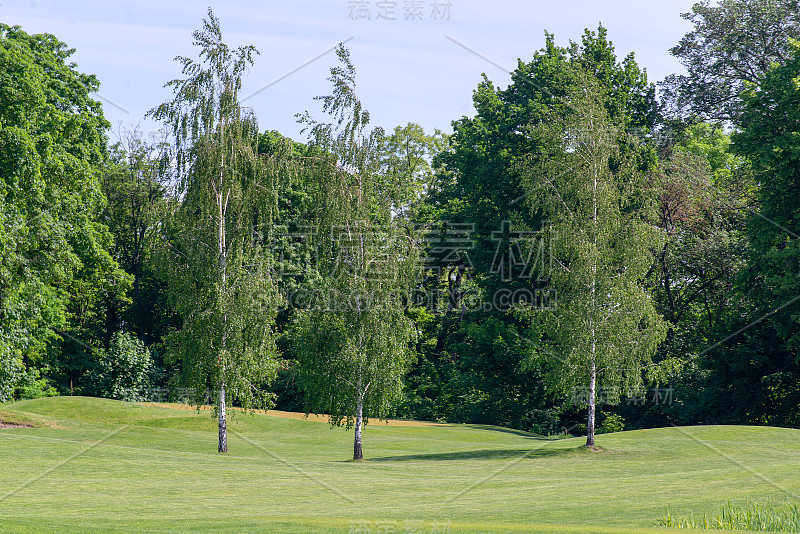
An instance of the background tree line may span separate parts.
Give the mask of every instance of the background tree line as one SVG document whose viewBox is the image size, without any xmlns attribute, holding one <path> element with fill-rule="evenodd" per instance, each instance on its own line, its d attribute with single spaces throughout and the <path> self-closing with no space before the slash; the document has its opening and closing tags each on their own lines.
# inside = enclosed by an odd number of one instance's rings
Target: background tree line
<svg viewBox="0 0 800 534">
<path fill-rule="evenodd" d="M 362 418 L 389 416 L 498 425 L 544 433 L 589 431 L 595 409 L 601 431 L 701 422 L 800 426 L 800 209 L 796 200 L 800 177 L 800 25 L 797 2 L 723 0 L 717 6 L 704 1 L 684 15 L 695 27 L 671 51 L 688 70 L 655 86 L 631 55 L 619 59 L 603 26 L 562 48 L 548 33 L 543 47 L 517 66 L 507 88 L 498 88 L 487 78 L 473 91 L 474 115 L 454 120 L 452 135 L 425 131 L 413 121 L 390 132 L 370 127 L 370 117 L 358 98 L 355 69 L 344 47 L 330 75 L 331 95 L 320 97 L 326 120 L 299 114 L 309 133 L 303 143 L 261 128 L 254 112 L 238 104 L 241 77 L 258 53 L 253 48 L 228 49 L 213 12 L 194 36 L 200 59 L 180 58 L 182 77 L 170 83 L 176 97 L 151 112 L 166 124 L 163 138 L 149 139 L 130 131 L 112 144 L 100 104 L 91 98 L 100 81 L 77 71 L 66 45 L 49 35 L 29 35 L 20 28 L 0 25 L 0 219 L 0 400 L 59 394 L 85 394 L 140 400 L 153 388 L 214 390 L 222 434 L 226 404 L 324 412 L 356 429 L 355 454 L 359 455 Z M 660 402 L 653 388 L 670 388 L 670 402 Z M 555 293 L 553 308 L 531 297 Z M 527 296 L 500 306 L 497 295 Z M 349 303 L 337 309 L 322 298 Z"/>
</svg>

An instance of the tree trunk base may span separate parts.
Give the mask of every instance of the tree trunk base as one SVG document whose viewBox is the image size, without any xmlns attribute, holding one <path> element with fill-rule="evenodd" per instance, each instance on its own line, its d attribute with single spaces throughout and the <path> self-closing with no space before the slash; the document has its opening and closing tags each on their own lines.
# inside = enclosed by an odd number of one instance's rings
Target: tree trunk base
<svg viewBox="0 0 800 534">
<path fill-rule="evenodd" d="M 225 388 L 224 383 L 220 390 L 220 397 L 218 409 L 219 411 L 219 438 L 218 453 L 228 453 L 227 434 L 227 418 L 226 411 Z"/>
</svg>

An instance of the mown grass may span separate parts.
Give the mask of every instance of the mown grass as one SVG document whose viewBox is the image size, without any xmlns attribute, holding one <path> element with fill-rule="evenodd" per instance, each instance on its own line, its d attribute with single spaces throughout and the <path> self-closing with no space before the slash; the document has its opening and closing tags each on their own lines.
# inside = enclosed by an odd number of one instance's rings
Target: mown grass
<svg viewBox="0 0 800 534">
<path fill-rule="evenodd" d="M 731 426 L 652 429 L 597 436 L 603 452 L 586 451 L 583 438 L 553 439 L 495 427 L 471 425 L 392 426 L 375 422 L 364 429 L 365 462 L 352 462 L 352 433 L 320 422 L 238 413 L 230 425 L 230 454 L 216 453 L 216 425 L 208 410 L 200 412 L 77 397 L 64 397 L 19 402 L 0 406 L 2 412 L 52 427 L 0 429 L 0 532 L 392 532 L 558 532 L 669 532 L 657 524 L 667 506 L 678 516 L 715 513 L 724 501 L 777 501 L 800 491 L 800 430 Z"/>
</svg>

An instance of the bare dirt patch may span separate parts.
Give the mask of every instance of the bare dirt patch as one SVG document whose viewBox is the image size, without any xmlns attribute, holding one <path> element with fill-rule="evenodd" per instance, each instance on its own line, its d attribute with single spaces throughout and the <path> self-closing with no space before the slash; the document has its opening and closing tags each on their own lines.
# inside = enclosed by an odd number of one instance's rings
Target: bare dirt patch
<svg viewBox="0 0 800 534">
<path fill-rule="evenodd" d="M 37 428 L 41 427 L 48 428 L 56 428 L 56 425 L 44 418 L 33 414 L 26 414 L 24 415 L 8 411 L 0 411 L 0 429 L 27 428 Z"/>
<path fill-rule="evenodd" d="M 29 424 L 21 423 L 8 422 L 0 420 L 0 429 L 19 428 L 33 428 L 33 425 Z"/>
</svg>

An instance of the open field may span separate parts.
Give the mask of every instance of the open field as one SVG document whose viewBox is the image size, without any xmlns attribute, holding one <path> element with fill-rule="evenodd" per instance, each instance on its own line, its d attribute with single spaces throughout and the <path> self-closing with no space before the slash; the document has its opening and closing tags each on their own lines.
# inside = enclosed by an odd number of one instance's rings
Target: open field
<svg viewBox="0 0 800 534">
<path fill-rule="evenodd" d="M 365 462 L 352 463 L 352 432 L 282 414 L 237 414 L 229 427 L 230 454 L 216 453 L 216 425 L 208 412 L 77 397 L 61 397 L 0 405 L 0 420 L 38 426 L 0 429 L 0 532 L 420 532 L 511 532 L 670 532 L 654 525 L 668 505 L 675 515 L 715 513 L 726 500 L 781 502 L 800 493 L 800 430 L 753 427 L 700 427 L 656 429 L 597 436 L 604 453 L 583 450 L 583 438 L 554 440 L 502 428 L 473 425 L 369 424 L 364 431 Z"/>
</svg>

